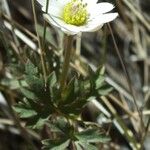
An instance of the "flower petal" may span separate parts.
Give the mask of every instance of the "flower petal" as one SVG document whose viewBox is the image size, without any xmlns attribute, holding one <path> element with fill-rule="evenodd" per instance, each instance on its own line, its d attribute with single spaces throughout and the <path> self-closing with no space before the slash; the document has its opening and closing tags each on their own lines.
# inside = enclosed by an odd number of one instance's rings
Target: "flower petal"
<svg viewBox="0 0 150 150">
<path fill-rule="evenodd" d="M 63 9 L 66 4 L 72 0 L 50 0 L 48 12 L 48 14 L 44 14 L 45 20 L 46 18 L 48 22 L 54 26 L 61 29 L 61 30 L 67 34 L 72 35 L 79 34 L 77 33 L 84 32 L 91 32 L 95 31 L 99 29 L 103 26 L 103 24 L 111 21 L 115 19 L 118 15 L 118 13 L 109 13 L 105 14 L 106 12 L 111 11 L 114 7 L 112 4 L 104 2 L 105 3 L 97 3 L 98 0 L 82 0 L 83 3 L 87 3 L 87 11 L 88 11 L 90 15 L 87 24 L 82 26 L 78 26 L 65 23 L 61 17 L 62 17 Z M 42 8 L 43 12 L 46 7 L 46 4 L 47 0 L 37 0 L 42 6 Z"/>
<path fill-rule="evenodd" d="M 55 8 L 53 7 L 60 9 L 60 10 L 64 8 L 63 7 L 71 0 L 62 0 L 64 1 L 60 0 L 49 0 L 49 7 L 49 11 L 47 12 L 51 12 L 53 10 L 51 9 L 50 8 L 52 7 Z M 42 9 L 45 13 L 46 7 L 47 0 L 37 0 L 42 7 Z"/>
<path fill-rule="evenodd" d="M 98 24 L 100 25 L 96 24 L 94 25 L 90 26 L 92 25 L 86 26 L 86 28 L 84 28 L 80 31 L 83 32 L 93 32 L 99 30 L 101 27 L 102 29 L 103 24 Z"/>
<path fill-rule="evenodd" d="M 92 17 L 94 17 L 101 14 L 111 11 L 114 7 L 112 4 L 105 2 L 103 3 L 99 3 L 89 8 L 88 12 L 89 12 Z"/>
<path fill-rule="evenodd" d="M 98 20 L 96 21 L 100 24 L 107 23 L 115 19 L 118 15 L 118 13 L 108 13 L 106 14 L 102 14 L 96 17 L 95 20 Z"/>
<path fill-rule="evenodd" d="M 82 32 L 91 32 L 95 31 L 99 29 L 103 26 L 103 24 L 111 21 L 115 19 L 118 15 L 118 13 L 109 13 L 107 14 L 102 14 L 98 16 L 92 20 L 88 22 L 88 24 L 84 27 L 86 28 L 83 28 Z"/>
<path fill-rule="evenodd" d="M 58 7 L 54 6 L 49 6 L 48 10 L 48 14 L 52 15 L 53 16 L 60 17 L 62 14 L 63 8 Z"/>
<path fill-rule="evenodd" d="M 67 34 L 72 35 L 78 34 L 81 30 L 82 26 L 78 27 L 78 26 L 71 25 L 66 23 L 62 20 L 53 16 L 52 16 L 45 14 L 44 15 L 45 19 L 51 24 L 55 26 L 56 27 L 60 28 L 61 30 Z"/>
<path fill-rule="evenodd" d="M 69 2 L 71 1 L 69 0 L 49 0 L 49 5 L 59 7 L 63 8 L 61 7 L 63 7 Z"/>
</svg>

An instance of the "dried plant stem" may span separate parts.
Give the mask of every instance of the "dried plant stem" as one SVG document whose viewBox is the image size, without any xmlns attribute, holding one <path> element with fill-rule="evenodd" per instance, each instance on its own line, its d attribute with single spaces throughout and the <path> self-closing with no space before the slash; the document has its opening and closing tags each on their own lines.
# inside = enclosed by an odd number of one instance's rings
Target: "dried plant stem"
<svg viewBox="0 0 150 150">
<path fill-rule="evenodd" d="M 19 56 L 20 58 L 21 56 L 21 52 L 20 43 L 17 37 L 14 32 L 15 27 L 13 21 L 12 23 L 12 28 L 11 32 L 13 37 L 13 40 L 16 45 L 16 48 L 18 49 L 16 49 Z M 7 0 L 2 0 L 2 1 L 4 8 L 2 9 L 5 9 L 6 13 L 9 17 L 9 18 L 13 19 L 12 18 L 9 8 Z M 21 62 L 24 63 L 24 61 L 22 58 Z"/>
<path fill-rule="evenodd" d="M 11 25 L 13 23 L 16 28 L 22 32 L 26 34 L 30 37 L 36 40 L 37 40 L 37 37 L 31 32 L 23 26 L 14 20 L 11 19 L 8 15 L 4 14 L 2 14 L 2 16 L 4 19 L 5 20 L 9 22 Z"/>
<path fill-rule="evenodd" d="M 45 47 L 45 43 L 46 35 L 47 23 L 44 19 L 44 25 L 43 38 L 43 42 L 42 40 L 43 47 Z M 47 13 L 48 12 L 49 0 L 47 0 L 46 3 L 46 8 L 45 12 Z"/>
<path fill-rule="evenodd" d="M 32 0 L 32 5 L 34 20 L 35 24 L 35 28 L 38 39 L 38 42 L 40 50 L 40 55 L 42 67 L 43 74 L 45 83 L 46 85 L 46 66 L 44 60 L 44 52 L 42 48 L 42 43 L 41 45 L 40 37 L 38 33 L 37 24 L 37 18 L 35 8 L 35 0 Z"/>
<path fill-rule="evenodd" d="M 141 145 L 143 145 L 146 137 L 147 136 L 150 124 L 150 117 L 149 115 L 148 121 L 146 126 L 145 131 L 142 138 L 141 143 Z"/>
<path fill-rule="evenodd" d="M 64 61 L 63 65 L 62 72 L 60 79 L 60 89 L 63 90 L 64 88 L 67 77 L 68 72 L 69 68 L 70 61 L 72 52 L 72 48 L 73 36 L 68 36 L 68 35 L 64 38 L 66 38 L 65 41 L 66 39 L 65 52 Z"/>
<path fill-rule="evenodd" d="M 122 57 L 119 51 L 118 47 L 116 43 L 116 41 L 111 28 L 110 24 L 108 22 L 108 27 L 110 31 L 112 37 L 116 52 L 118 56 L 121 63 L 123 69 L 125 73 L 129 87 L 130 90 L 133 97 L 133 100 L 138 113 L 140 118 L 141 128 L 143 130 L 145 128 L 142 116 L 142 114 L 137 104 L 136 99 L 134 94 L 133 89 L 131 85 L 131 82 L 129 74 L 127 70 L 127 68 L 123 58 Z M 140 132 L 143 133 L 143 131 Z"/>
<path fill-rule="evenodd" d="M 143 24 L 147 29 L 149 32 L 150 30 L 150 26 L 148 21 L 143 17 L 142 13 L 138 12 L 134 6 L 127 0 L 123 0 L 125 1 L 121 1 L 126 4 L 129 9 L 133 12 L 133 14 L 137 15 L 136 16 Z"/>
<path fill-rule="evenodd" d="M 30 144 L 31 148 L 34 150 L 36 150 L 37 149 L 33 142 L 32 141 L 32 136 L 30 136 L 27 130 L 21 125 L 20 121 L 14 111 L 12 105 L 11 100 L 9 100 L 6 98 L 5 100 L 7 104 L 6 104 L 11 115 L 11 117 L 13 121 L 13 123 L 17 126 L 21 133 L 21 134 L 28 144 Z M 0 90 L 2 91 L 6 91 L 8 95 L 11 95 L 12 97 L 16 97 L 13 92 L 8 90 L 8 88 L 4 86 L 0 86 Z"/>
<path fill-rule="evenodd" d="M 110 101 L 111 100 L 115 103 L 121 108 L 123 109 L 121 110 L 124 110 L 128 115 L 136 120 L 137 120 L 137 118 L 132 112 L 125 108 L 123 104 L 114 96 L 111 94 L 109 94 L 108 97 L 110 97 Z"/>
</svg>

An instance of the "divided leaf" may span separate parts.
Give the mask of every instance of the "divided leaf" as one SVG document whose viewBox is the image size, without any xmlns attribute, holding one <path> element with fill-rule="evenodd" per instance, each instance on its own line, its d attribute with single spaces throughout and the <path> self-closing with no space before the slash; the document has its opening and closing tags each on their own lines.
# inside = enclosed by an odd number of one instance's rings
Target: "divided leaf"
<svg viewBox="0 0 150 150">
<path fill-rule="evenodd" d="M 79 141 L 75 143 L 77 150 L 83 150 L 83 148 L 86 150 L 98 150 L 98 148 L 97 147 L 93 145 L 88 143 L 88 142 L 83 141 Z"/>
<path fill-rule="evenodd" d="M 66 150 L 69 145 L 70 141 L 69 139 L 67 140 L 62 139 L 60 140 L 52 140 L 46 139 L 48 140 L 43 140 L 42 143 L 44 145 L 43 149 L 46 150 Z"/>
<path fill-rule="evenodd" d="M 37 115 L 37 112 L 30 107 L 25 104 L 21 103 L 18 104 L 12 108 L 19 114 L 20 118 L 29 118 Z"/>
<path fill-rule="evenodd" d="M 36 75 L 38 72 L 38 70 L 36 66 L 32 63 L 31 62 L 30 60 L 25 66 L 25 70 L 26 74 L 31 75 Z"/>
<path fill-rule="evenodd" d="M 100 132 L 96 129 L 91 128 L 93 129 L 88 129 L 79 133 L 74 136 L 80 141 L 91 143 L 95 143 L 99 142 L 104 143 L 109 141 L 111 139 L 109 138 L 104 135 L 100 133 L 98 133 Z"/>
<path fill-rule="evenodd" d="M 26 88 L 22 88 L 24 87 L 20 88 L 21 92 L 25 97 L 30 99 L 34 101 L 37 101 L 38 98 L 37 97 L 35 94 Z"/>
</svg>

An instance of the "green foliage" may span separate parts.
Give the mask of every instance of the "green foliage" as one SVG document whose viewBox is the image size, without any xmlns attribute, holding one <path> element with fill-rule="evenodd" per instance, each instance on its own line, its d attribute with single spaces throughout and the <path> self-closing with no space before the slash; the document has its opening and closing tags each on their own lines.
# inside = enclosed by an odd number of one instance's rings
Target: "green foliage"
<svg viewBox="0 0 150 150">
<path fill-rule="evenodd" d="M 97 129 L 91 128 L 93 129 L 88 129 L 77 134 L 75 136 L 78 140 L 83 142 L 86 143 L 95 143 L 99 142 L 104 143 L 109 141 L 110 139 L 109 138 L 105 136 L 100 133 L 99 133 L 98 129 Z"/>
<path fill-rule="evenodd" d="M 84 79 L 81 77 L 77 78 L 76 76 L 70 79 L 63 91 L 59 87 L 59 76 L 60 64 L 56 65 L 56 70 L 50 62 L 48 65 L 51 70 L 49 74 L 45 83 L 42 76 L 40 64 L 36 66 L 32 61 L 28 60 L 25 66 L 24 75 L 24 82 L 27 84 L 20 84 L 20 91 L 25 99 L 21 102 L 20 102 L 13 107 L 20 117 L 20 118 L 27 119 L 27 126 L 33 129 L 40 130 L 46 125 L 49 129 L 51 133 L 55 135 L 56 138 L 52 138 L 43 140 L 43 149 L 50 149 L 54 150 L 65 149 L 70 148 L 72 143 L 78 150 L 83 149 L 95 150 L 97 149 L 95 144 L 101 142 L 106 142 L 110 139 L 102 134 L 99 130 L 99 128 L 94 128 L 91 126 L 83 128 L 83 131 L 79 132 L 78 129 L 78 119 L 83 109 L 86 105 L 92 98 L 90 97 L 98 97 L 108 94 L 112 89 L 106 84 L 104 74 L 104 69 L 100 68 L 95 72 L 90 69 L 91 74 Z M 57 63 L 61 62 L 57 59 L 55 59 Z M 51 57 L 56 58 L 53 54 Z M 84 120 L 80 121 L 84 124 Z"/>
<path fill-rule="evenodd" d="M 29 75 L 36 75 L 38 73 L 38 69 L 37 68 L 34 64 L 29 61 L 25 66 L 25 73 Z"/>
<path fill-rule="evenodd" d="M 65 139 L 57 140 L 51 140 L 47 139 L 49 140 L 45 140 L 42 142 L 44 146 L 43 149 L 46 150 L 66 150 L 69 145 L 70 141 L 71 140 L 63 140 Z"/>
<path fill-rule="evenodd" d="M 90 82 L 92 90 L 95 96 L 96 94 L 97 92 L 97 95 L 107 95 L 111 90 L 112 92 L 112 87 L 110 87 L 107 83 L 106 85 L 104 74 L 103 68 L 98 68 L 96 72 L 93 72 L 90 68 L 90 72 L 92 75 L 90 79 Z"/>
<path fill-rule="evenodd" d="M 105 143 L 111 140 L 109 139 L 111 138 L 105 137 L 107 136 L 102 133 L 101 133 L 99 128 L 93 127 L 91 126 L 86 129 L 83 128 L 83 131 L 79 131 L 74 129 L 64 118 L 57 117 L 56 119 L 55 117 L 55 121 L 50 122 L 52 121 L 47 122 L 47 124 L 51 132 L 51 134 L 55 134 L 56 138 L 57 137 L 55 140 L 51 140 L 47 139 L 48 140 L 43 140 L 44 148 L 47 149 L 54 148 L 59 149 L 58 143 L 59 144 L 65 146 L 64 150 L 71 146 L 71 144 L 75 145 L 77 149 L 83 148 L 86 149 L 91 149 L 98 150 L 95 144 L 98 143 Z"/>
<path fill-rule="evenodd" d="M 28 102 L 29 101 L 25 100 L 24 101 L 19 103 L 19 104 L 14 107 L 13 107 L 16 112 L 18 113 L 21 118 L 29 118 L 34 116 L 38 114 L 37 113 L 31 106 Z"/>
</svg>

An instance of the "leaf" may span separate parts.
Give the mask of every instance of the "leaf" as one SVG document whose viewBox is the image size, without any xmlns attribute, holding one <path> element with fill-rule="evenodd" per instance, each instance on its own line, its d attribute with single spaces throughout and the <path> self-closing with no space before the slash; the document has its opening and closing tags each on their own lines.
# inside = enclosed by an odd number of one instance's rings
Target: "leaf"
<svg viewBox="0 0 150 150">
<path fill-rule="evenodd" d="M 54 87 L 54 86 L 57 82 L 57 78 L 55 72 L 53 72 L 49 75 L 48 79 L 48 83 L 50 87 Z"/>
<path fill-rule="evenodd" d="M 104 135 L 100 134 L 98 130 L 94 129 L 88 129 L 86 130 L 81 132 L 75 135 L 75 136 L 79 141 L 91 143 L 95 143 L 100 142 L 104 143 L 109 141 L 111 139 L 109 138 Z"/>
<path fill-rule="evenodd" d="M 95 89 L 99 89 L 103 84 L 105 80 L 105 77 L 100 75 L 99 75 L 95 82 Z"/>
<path fill-rule="evenodd" d="M 63 105 L 72 103 L 75 99 L 75 78 L 72 78 L 71 80 L 65 89 L 62 95 L 62 101 L 59 103 Z"/>
<path fill-rule="evenodd" d="M 37 115 L 37 112 L 31 108 L 29 108 L 22 104 L 19 104 L 13 107 L 13 109 L 19 114 L 20 118 L 29 118 L 34 116 Z"/>
<path fill-rule="evenodd" d="M 109 86 L 111 85 L 106 84 L 105 85 L 101 87 L 98 91 L 98 94 L 103 96 L 106 95 L 113 90 L 113 87 Z"/>
<path fill-rule="evenodd" d="M 62 130 L 59 128 L 58 128 L 56 124 L 53 124 L 49 122 L 50 123 L 46 123 L 48 127 L 49 127 L 51 132 L 54 132 L 57 133 L 55 132 L 62 133 Z"/>
<path fill-rule="evenodd" d="M 105 67 L 103 66 L 102 66 L 98 67 L 98 69 L 96 70 L 96 74 L 103 76 L 105 72 Z"/>
<path fill-rule="evenodd" d="M 83 150 L 82 145 L 82 143 L 81 145 L 79 141 L 76 141 L 74 142 L 77 150 Z"/>
<path fill-rule="evenodd" d="M 82 99 L 78 98 L 80 99 L 75 99 L 71 102 L 73 103 L 70 103 L 70 104 L 59 107 L 61 111 L 65 113 L 66 114 L 70 115 L 74 114 L 75 115 L 79 115 L 81 113 L 82 109 L 86 104 L 88 100 L 89 99 L 84 99 L 80 98 Z"/>
<path fill-rule="evenodd" d="M 26 87 L 27 85 L 27 84 L 25 80 L 18 80 L 13 78 L 11 79 L 6 78 L 8 79 L 2 79 L 1 82 L 2 85 L 9 86 L 9 88 L 15 90 L 15 89 L 19 89 L 21 84 L 23 86 Z"/>
<path fill-rule="evenodd" d="M 65 118 L 61 117 L 56 117 L 58 118 L 54 118 L 56 119 L 52 121 L 54 122 L 49 122 L 51 121 L 47 122 L 47 126 L 49 127 L 52 132 L 57 132 L 61 133 L 66 136 L 68 136 L 69 133 L 67 133 L 70 129 L 70 127 L 67 121 L 65 121 Z"/>
<path fill-rule="evenodd" d="M 38 92 L 40 90 L 44 88 L 44 80 L 33 75 L 26 75 L 25 78 L 26 81 L 31 88 L 32 89 Z"/>
<path fill-rule="evenodd" d="M 49 117 L 45 118 L 41 118 L 39 115 L 39 118 L 35 124 L 34 124 L 32 128 L 35 129 L 42 129 L 46 122 L 47 122 L 48 118 Z"/>
<path fill-rule="evenodd" d="M 86 150 L 98 150 L 98 148 L 97 147 L 93 145 L 88 143 L 89 142 L 79 141 L 78 145 L 82 145 L 80 146 L 82 147 Z"/>
<path fill-rule="evenodd" d="M 90 88 L 90 82 L 91 81 L 88 80 L 84 81 L 80 83 L 82 90 L 88 91 Z"/>
<path fill-rule="evenodd" d="M 43 149 L 46 150 L 66 150 L 69 145 L 70 141 L 70 139 L 64 140 L 52 140 L 46 139 L 48 140 L 43 140 L 42 143 L 44 145 Z"/>
<path fill-rule="evenodd" d="M 20 89 L 22 93 L 25 97 L 35 101 L 37 101 L 38 98 L 37 97 L 34 93 L 29 90 L 25 88 L 20 88 Z"/>
<path fill-rule="evenodd" d="M 32 63 L 31 62 L 30 60 L 25 66 L 25 70 L 26 74 L 31 75 L 36 75 L 38 72 L 38 70 L 36 66 Z"/>
</svg>

